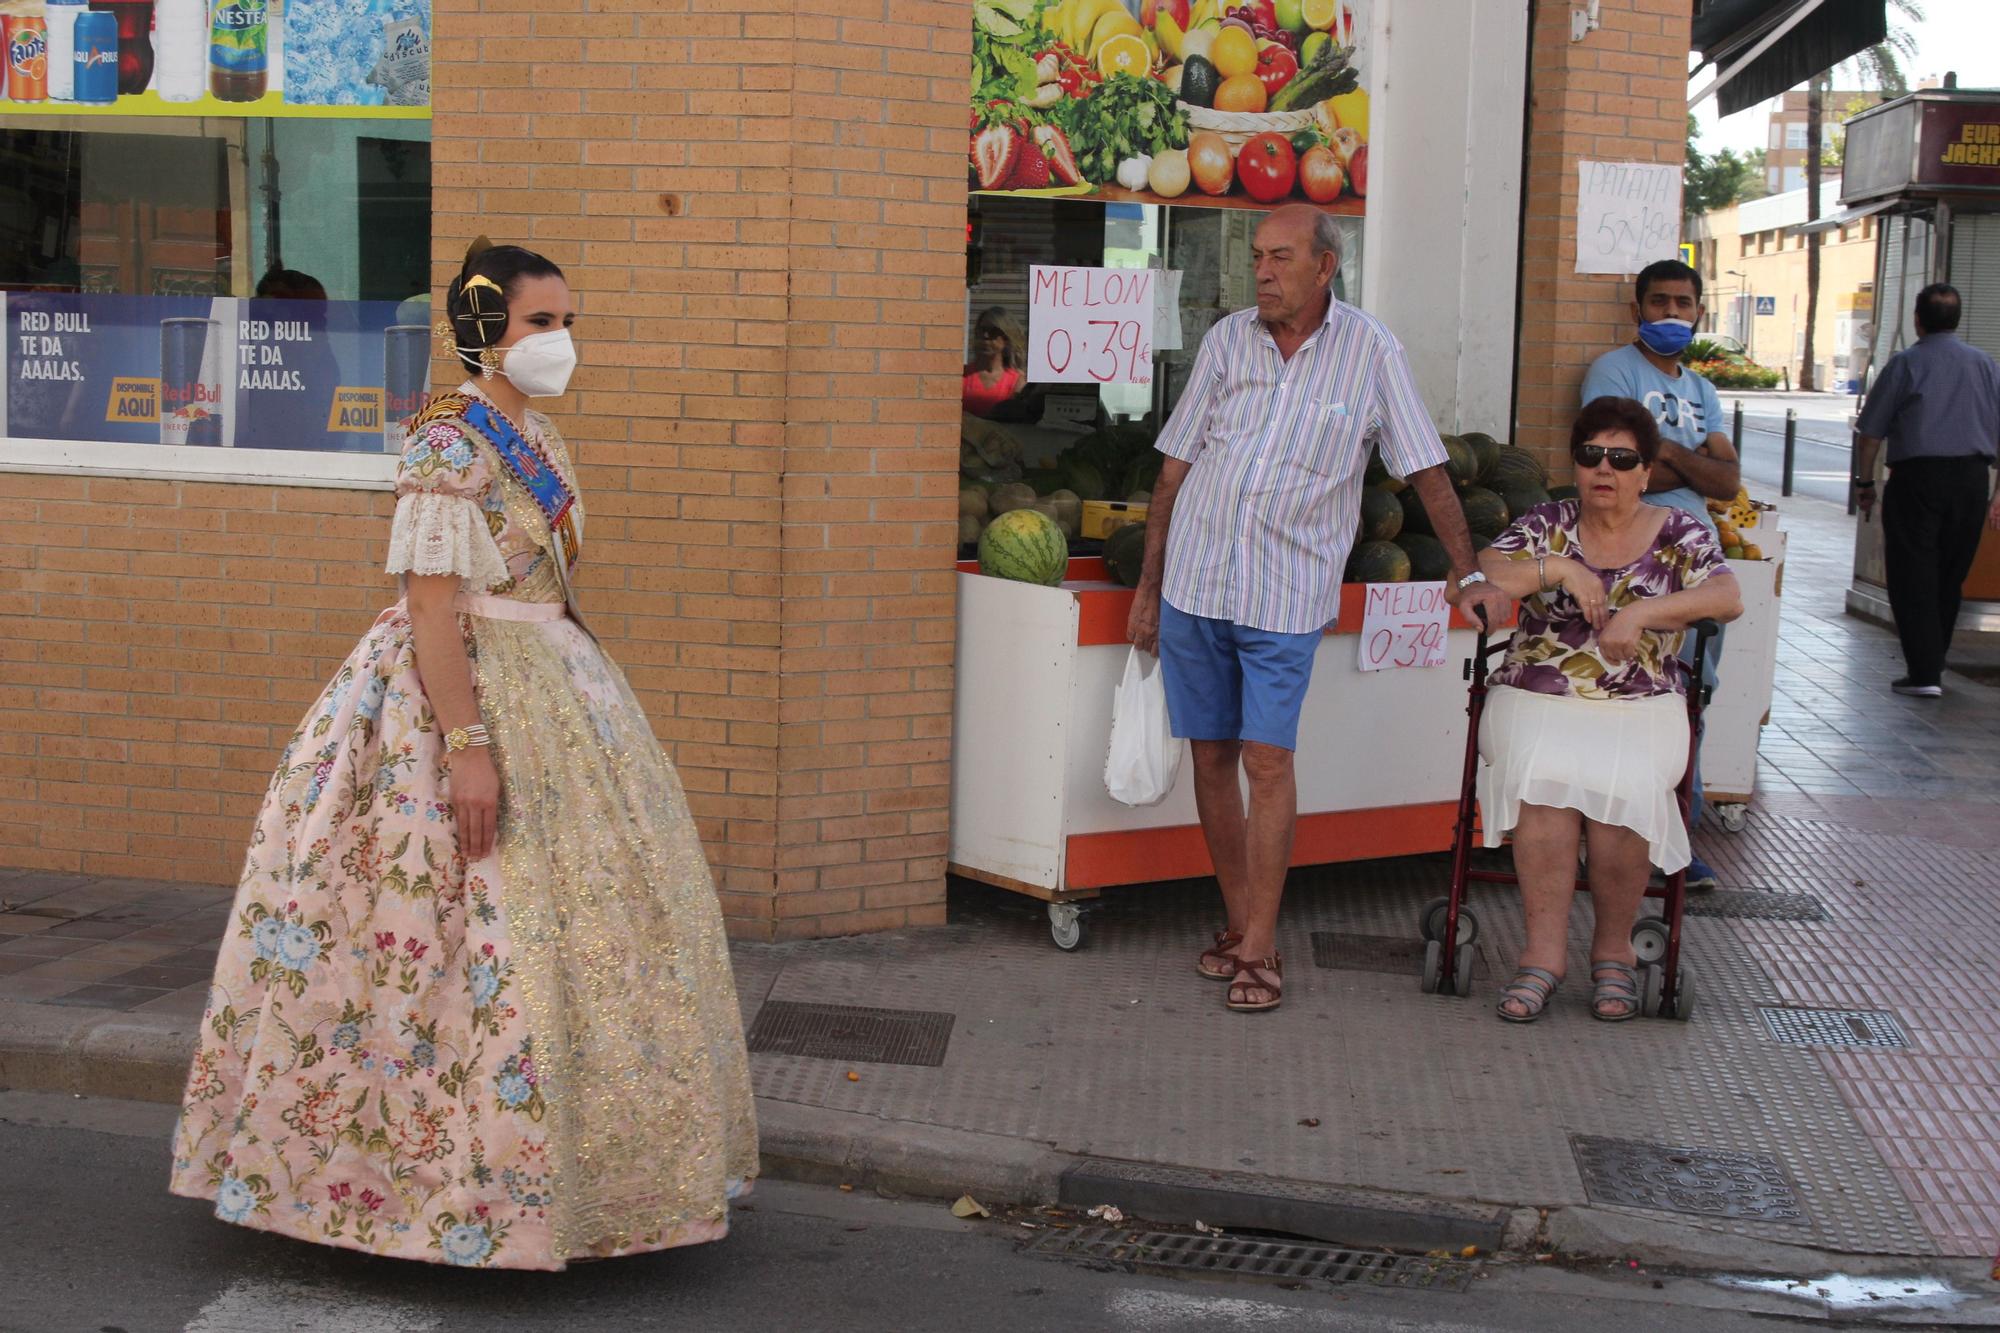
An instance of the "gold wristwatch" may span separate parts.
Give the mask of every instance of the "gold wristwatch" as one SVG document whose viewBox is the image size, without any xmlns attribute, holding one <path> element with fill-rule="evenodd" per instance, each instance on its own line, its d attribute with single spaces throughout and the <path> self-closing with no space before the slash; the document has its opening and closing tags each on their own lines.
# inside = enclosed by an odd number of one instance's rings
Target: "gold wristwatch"
<svg viewBox="0 0 2000 1333">
<path fill-rule="evenodd" d="M 475 723 L 470 726 L 451 729 L 444 734 L 444 746 L 447 754 L 455 753 L 469 748 L 491 745 L 491 738 L 487 728 L 483 723 Z"/>
</svg>

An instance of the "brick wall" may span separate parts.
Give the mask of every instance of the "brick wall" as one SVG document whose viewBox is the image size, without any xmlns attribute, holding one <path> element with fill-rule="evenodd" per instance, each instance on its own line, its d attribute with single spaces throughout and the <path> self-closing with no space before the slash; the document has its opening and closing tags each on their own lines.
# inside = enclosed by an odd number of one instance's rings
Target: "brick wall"
<svg viewBox="0 0 2000 1333">
<path fill-rule="evenodd" d="M 1557 459 L 1566 447 L 1584 372 L 1595 357 L 1632 339 L 1630 279 L 1575 273 L 1578 159 L 1681 163 L 1685 157 L 1687 64 L 1690 9 L 1685 0 L 1601 0 L 1601 28 L 1574 44 L 1569 39 L 1570 5 L 1538 5 L 1533 36 L 1522 264 L 1522 323 L 1518 350 L 1515 443 Z"/>
<path fill-rule="evenodd" d="M 593 624 L 630 677 L 685 779 L 735 932 L 758 937 L 822 934 L 942 920 L 950 713 L 957 392 L 963 298 L 963 95 L 970 30 L 962 7 L 891 0 L 751 0 L 726 6 L 653 0 L 436 0 L 433 272 L 441 291 L 475 233 L 533 246 L 562 264 L 580 295 L 583 367 L 556 415 L 575 447 L 591 518 L 581 594 Z M 0 474 L 14 520 L 0 553 L 0 864 L 229 883 L 277 749 L 392 588 L 379 571 L 391 501 L 382 492 Z"/>
</svg>

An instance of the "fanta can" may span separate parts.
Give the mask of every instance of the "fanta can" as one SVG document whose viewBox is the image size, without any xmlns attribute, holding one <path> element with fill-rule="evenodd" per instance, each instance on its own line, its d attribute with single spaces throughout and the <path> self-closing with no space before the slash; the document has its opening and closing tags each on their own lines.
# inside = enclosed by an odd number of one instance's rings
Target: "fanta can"
<svg viewBox="0 0 2000 1333">
<path fill-rule="evenodd" d="M 7 58 L 7 91 L 11 100 L 17 102 L 44 102 L 48 95 L 46 22 L 42 15 L 29 16 L 10 15 L 6 17 L 4 30 Z"/>
<path fill-rule="evenodd" d="M 115 103 L 118 96 L 118 37 L 115 17 L 108 12 L 88 11 L 77 15 L 74 21 L 73 84 L 73 100 L 81 104 L 108 105 Z"/>
</svg>

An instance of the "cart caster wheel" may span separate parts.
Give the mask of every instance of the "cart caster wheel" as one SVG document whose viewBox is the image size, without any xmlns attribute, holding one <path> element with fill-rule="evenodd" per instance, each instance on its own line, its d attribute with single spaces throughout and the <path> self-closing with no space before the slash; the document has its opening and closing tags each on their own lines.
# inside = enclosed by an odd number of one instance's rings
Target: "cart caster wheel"
<svg viewBox="0 0 2000 1333">
<path fill-rule="evenodd" d="M 1426 941 L 1441 940 L 1449 908 L 1449 899 L 1437 898 L 1426 905 L 1420 918 L 1420 935 Z M 1457 942 L 1461 949 L 1468 948 L 1478 938 L 1479 928 L 1477 916 L 1461 901 L 1458 921 Z"/>
<path fill-rule="evenodd" d="M 1655 963 L 1665 955 L 1669 939 L 1668 927 L 1660 917 L 1648 916 L 1635 921 L 1631 934 L 1631 939 L 1639 962 L 1643 964 Z"/>
<path fill-rule="evenodd" d="M 1740 833 L 1747 827 L 1748 809 L 1747 804 L 1737 803 L 1730 803 L 1713 807 L 1720 823 L 1724 830 L 1730 833 Z"/>
<path fill-rule="evenodd" d="M 1073 903 L 1051 903 L 1048 907 L 1051 937 L 1056 947 L 1065 952 L 1075 951 L 1083 945 L 1086 933 L 1081 908 Z"/>
<path fill-rule="evenodd" d="M 1441 942 L 1433 938 L 1426 941 L 1421 988 L 1424 994 L 1437 994 L 1441 977 L 1443 952 Z"/>
<path fill-rule="evenodd" d="M 1697 992 L 1693 971 L 1685 966 L 1678 970 L 1674 1002 L 1670 1008 L 1664 1008 L 1660 1011 L 1662 1016 L 1687 1021 L 1691 1016 Z"/>
</svg>

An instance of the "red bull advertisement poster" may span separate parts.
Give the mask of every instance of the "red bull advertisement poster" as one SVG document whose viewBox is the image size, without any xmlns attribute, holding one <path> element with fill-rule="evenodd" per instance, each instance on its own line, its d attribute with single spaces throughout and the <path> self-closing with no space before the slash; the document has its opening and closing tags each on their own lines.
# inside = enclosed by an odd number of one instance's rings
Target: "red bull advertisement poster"
<svg viewBox="0 0 2000 1333">
<path fill-rule="evenodd" d="M 1365 213 L 1369 173 L 1368 0 L 975 0 L 967 178 L 974 191 L 1143 203 L 1263 209 L 1302 201 L 1343 216 Z"/>
<path fill-rule="evenodd" d="M 0 0 L 0 35 L 5 52 L 0 108 L 11 114 L 78 116 L 283 117 L 427 119 L 430 113 L 431 0 Z"/>
<path fill-rule="evenodd" d="M 12 439 L 375 453 L 400 450 L 403 422 L 419 408 L 429 388 L 431 329 L 421 318 L 422 302 L 323 301 L 34 293 L 0 295 L 6 342 L 4 379 L 0 379 L 0 421 Z"/>
</svg>

